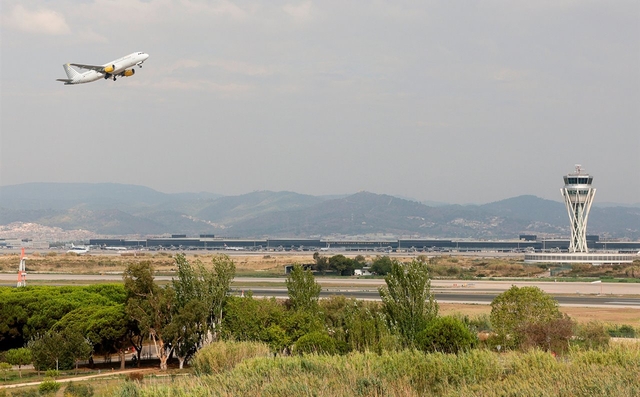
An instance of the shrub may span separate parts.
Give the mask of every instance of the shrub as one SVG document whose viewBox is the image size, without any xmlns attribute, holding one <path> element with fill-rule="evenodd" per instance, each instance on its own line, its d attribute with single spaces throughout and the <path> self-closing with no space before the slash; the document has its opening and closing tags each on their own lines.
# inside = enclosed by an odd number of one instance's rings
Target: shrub
<svg viewBox="0 0 640 397">
<path fill-rule="evenodd" d="M 433 320 L 420 332 L 416 335 L 417 347 L 421 350 L 428 352 L 459 353 L 459 351 L 468 350 L 477 344 L 477 337 L 473 335 L 461 320 L 448 316 L 443 317 L 439 317 Z"/>
<path fill-rule="evenodd" d="M 127 379 L 128 381 L 137 382 L 139 383 L 143 381 L 144 377 L 144 374 L 140 372 L 132 372 L 127 375 Z"/>
<path fill-rule="evenodd" d="M 579 326 L 576 335 L 578 343 L 584 347 L 590 349 L 599 349 L 607 347 L 609 344 L 610 337 L 602 323 L 595 321 L 590 322 Z"/>
<path fill-rule="evenodd" d="M 248 358 L 270 356 L 270 350 L 267 344 L 257 342 L 228 342 L 223 341 L 213 343 L 199 350 L 193 358 L 192 365 L 196 374 L 214 374 L 234 368 L 239 363 Z"/>
<path fill-rule="evenodd" d="M 45 377 L 54 378 L 55 380 L 55 378 L 60 376 L 60 371 L 52 369 L 46 370 Z"/>
<path fill-rule="evenodd" d="M 611 328 L 608 329 L 608 334 L 612 337 L 631 338 L 635 338 L 636 334 L 635 330 L 632 326 L 626 325 L 622 325 L 622 326 Z"/>
<path fill-rule="evenodd" d="M 116 396 L 121 397 L 137 397 L 141 395 L 142 394 L 137 384 L 129 382 L 126 382 L 121 385 L 116 394 Z"/>
<path fill-rule="evenodd" d="M 558 353 L 562 353 L 567 351 L 569 345 L 569 341 L 573 335 L 574 322 L 566 315 L 562 317 L 548 322 L 540 323 L 535 323 L 525 324 L 520 331 L 523 335 L 522 348 L 539 348 L 546 351 L 552 351 Z"/>
<path fill-rule="evenodd" d="M 4 362 L 0 362 L 0 372 L 4 373 L 3 374 L 3 376 L 5 383 L 7 380 L 7 376 L 8 372 L 12 370 L 12 365 L 8 363 Z"/>
<path fill-rule="evenodd" d="M 317 331 L 306 334 L 299 338 L 294 347 L 294 351 L 299 354 L 308 353 L 327 354 L 332 355 L 336 353 L 336 341 L 324 332 Z"/>
<path fill-rule="evenodd" d="M 61 385 L 61 384 L 50 378 L 45 378 L 45 379 L 38 387 L 38 391 L 40 395 L 52 395 L 56 393 L 60 389 Z"/>
<path fill-rule="evenodd" d="M 94 395 L 94 391 L 92 386 L 85 384 L 81 384 L 69 382 L 67 386 L 64 391 L 64 397 L 90 397 Z"/>
<path fill-rule="evenodd" d="M 506 348 L 515 348 L 521 346 L 525 337 L 524 331 L 527 327 L 542 325 L 556 320 L 562 317 L 558 307 L 557 301 L 537 287 L 513 287 L 499 295 L 492 301 L 490 319 L 500 345 Z"/>
<path fill-rule="evenodd" d="M 12 391 L 11 394 L 12 397 L 38 397 L 38 393 L 37 389 L 26 389 L 24 390 Z"/>
</svg>

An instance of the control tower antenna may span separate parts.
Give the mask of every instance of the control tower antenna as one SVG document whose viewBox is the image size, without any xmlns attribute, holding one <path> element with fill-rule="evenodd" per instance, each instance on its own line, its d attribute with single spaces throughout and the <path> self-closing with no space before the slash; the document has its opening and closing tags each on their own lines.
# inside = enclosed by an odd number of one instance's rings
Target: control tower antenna
<svg viewBox="0 0 640 397">
<path fill-rule="evenodd" d="M 21 255 L 18 273 L 17 287 L 26 287 L 26 266 L 25 261 L 26 259 L 24 246 L 21 251 Z"/>
<path fill-rule="evenodd" d="M 596 191 L 592 186 L 593 177 L 585 173 L 580 164 L 575 164 L 575 173 L 570 173 L 564 177 L 564 186 L 561 190 L 568 213 L 570 221 L 571 231 L 571 239 L 569 249 L 570 253 L 581 252 L 585 253 L 588 252 L 586 237 L 586 230 L 588 217 Z"/>
</svg>

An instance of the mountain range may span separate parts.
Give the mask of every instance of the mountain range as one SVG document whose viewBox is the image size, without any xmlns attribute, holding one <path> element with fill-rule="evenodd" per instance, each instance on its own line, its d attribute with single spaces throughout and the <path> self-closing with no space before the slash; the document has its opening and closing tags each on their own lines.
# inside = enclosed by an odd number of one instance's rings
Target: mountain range
<svg viewBox="0 0 640 397">
<path fill-rule="evenodd" d="M 15 223 L 32 223 L 69 230 L 83 229 L 102 236 L 148 236 L 174 234 L 193 236 L 200 234 L 214 234 L 221 237 L 302 237 L 340 235 L 386 235 L 440 238 L 512 239 L 523 233 L 549 236 L 566 237 L 570 234 L 568 216 L 563 203 L 525 195 L 481 205 L 427 205 L 419 202 L 387 195 L 363 192 L 342 196 L 316 196 L 287 192 L 258 191 L 236 196 L 223 196 L 211 193 L 189 193 L 167 194 L 143 186 L 107 183 L 31 183 L 19 185 L 0 186 L 0 226 Z M 609 204 L 604 207 L 592 207 L 588 224 L 588 233 L 610 238 L 640 240 L 640 206 L 617 206 Z"/>
</svg>

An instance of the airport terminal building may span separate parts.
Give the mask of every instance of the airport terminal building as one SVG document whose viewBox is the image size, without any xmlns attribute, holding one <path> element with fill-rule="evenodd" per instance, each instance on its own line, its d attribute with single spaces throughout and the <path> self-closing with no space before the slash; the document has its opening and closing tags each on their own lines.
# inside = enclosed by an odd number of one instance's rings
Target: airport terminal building
<svg viewBox="0 0 640 397">
<path fill-rule="evenodd" d="M 583 171 L 580 165 L 576 165 L 575 171 L 564 176 L 564 186 L 561 190 L 569 217 L 571 234 L 569 239 L 540 239 L 534 234 L 521 234 L 517 240 L 497 241 L 478 240 L 416 239 L 321 238 L 317 239 L 291 238 L 237 239 L 216 237 L 212 235 L 201 235 L 197 238 L 184 235 L 173 235 L 169 238 L 151 238 L 143 240 L 109 239 L 90 239 L 90 245 L 106 248 L 121 247 L 125 249 L 216 250 L 279 251 L 329 251 L 414 252 L 522 252 L 526 263 L 566 263 L 617 264 L 630 263 L 639 258 L 640 242 L 616 241 L 600 241 L 599 236 L 586 235 L 587 221 L 596 190 L 592 185 L 593 177 Z"/>
<path fill-rule="evenodd" d="M 519 239 L 492 241 L 485 240 L 417 239 L 392 239 L 376 240 L 372 239 L 322 238 L 315 239 L 291 238 L 240 239 L 217 237 L 188 237 L 180 234 L 165 238 L 151 238 L 140 240 L 116 239 L 90 239 L 89 244 L 95 247 L 109 248 L 120 247 L 133 250 L 137 249 L 160 250 L 232 250 L 255 251 L 325 251 L 330 250 L 364 252 L 465 252 L 523 252 L 528 257 L 536 254 L 555 255 L 550 261 L 559 262 L 558 253 L 568 252 L 570 239 L 539 239 L 534 235 L 522 235 Z M 633 242 L 623 241 L 600 241 L 597 236 L 588 236 L 587 245 L 591 251 L 607 253 L 609 257 L 622 255 L 631 262 L 640 248 L 640 241 Z M 622 260 L 621 258 L 608 258 L 606 262 Z M 586 257 L 586 261 L 594 258 Z"/>
</svg>

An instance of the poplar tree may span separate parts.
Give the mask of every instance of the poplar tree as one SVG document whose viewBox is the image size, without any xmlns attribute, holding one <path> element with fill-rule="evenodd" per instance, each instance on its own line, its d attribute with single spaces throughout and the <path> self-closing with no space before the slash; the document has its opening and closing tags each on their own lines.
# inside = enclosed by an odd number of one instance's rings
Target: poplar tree
<svg viewBox="0 0 640 397">
<path fill-rule="evenodd" d="M 427 264 L 415 260 L 405 265 L 397 261 L 393 261 L 390 271 L 385 277 L 386 286 L 379 289 L 388 325 L 392 331 L 400 335 L 405 346 L 411 347 L 415 346 L 415 336 L 432 320 L 438 316 L 438 305 L 430 288 L 430 282 Z"/>
</svg>

